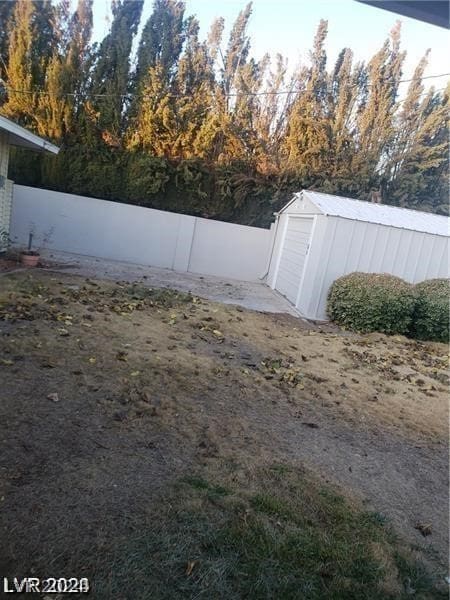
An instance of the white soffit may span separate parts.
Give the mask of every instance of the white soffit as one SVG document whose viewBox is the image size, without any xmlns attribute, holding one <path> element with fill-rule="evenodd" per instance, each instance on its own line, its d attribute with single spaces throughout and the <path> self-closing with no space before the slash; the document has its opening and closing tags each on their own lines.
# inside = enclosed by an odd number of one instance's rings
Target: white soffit
<svg viewBox="0 0 450 600">
<path fill-rule="evenodd" d="M 28 148 L 39 151 L 47 151 L 56 154 L 60 151 L 58 147 L 11 121 L 0 115 L 0 131 L 6 131 L 9 135 L 9 141 L 10 145 L 18 146 Z"/>
</svg>

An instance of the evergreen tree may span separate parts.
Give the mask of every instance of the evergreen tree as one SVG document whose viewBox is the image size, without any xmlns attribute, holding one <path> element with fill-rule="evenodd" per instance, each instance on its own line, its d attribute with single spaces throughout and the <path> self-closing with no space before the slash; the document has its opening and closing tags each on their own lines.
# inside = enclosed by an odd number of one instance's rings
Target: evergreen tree
<svg viewBox="0 0 450 600">
<path fill-rule="evenodd" d="M 0 113 L 57 142 L 63 149 L 56 158 L 12 151 L 11 172 L 18 182 L 118 200 L 122 200 L 254 224 L 268 224 L 272 211 L 302 186 L 369 199 L 373 190 L 386 203 L 448 213 L 448 141 L 447 122 L 450 91 L 424 90 L 423 77 L 428 55 L 419 62 L 404 99 L 397 99 L 404 57 L 400 47 L 400 25 L 396 26 L 380 50 L 366 63 L 354 64 L 351 48 L 344 48 L 328 73 L 325 49 L 327 21 L 320 21 L 308 64 L 299 67 L 288 81 L 286 60 L 281 56 L 257 60 L 251 56 L 248 27 L 253 5 L 249 4 L 237 16 L 222 53 L 223 19 L 215 20 L 205 42 L 199 38 L 199 22 L 193 17 L 185 17 L 185 4 L 178 0 L 156 0 L 139 42 L 135 71 L 131 65 L 132 45 L 142 10 L 142 0 L 114 0 L 111 28 L 100 44 L 91 44 L 93 0 L 79 0 L 74 11 L 70 0 L 16 0 L 0 3 L 0 76 L 4 82 L 0 95 Z"/>
<path fill-rule="evenodd" d="M 385 196 L 389 203 L 440 212 L 448 215 L 448 179 L 448 163 L 449 141 L 446 123 L 449 107 L 449 87 L 443 96 L 431 89 L 422 99 L 423 87 L 421 80 L 426 63 L 426 56 L 417 67 L 398 119 L 395 142 L 385 176 Z"/>
<path fill-rule="evenodd" d="M 33 24 L 36 11 L 35 3 L 30 2 L 17 2 L 11 15 L 12 22 L 10 28 L 8 44 L 7 95 L 6 101 L 2 106 L 2 114 L 32 128 L 35 126 L 34 117 L 38 94 L 33 76 L 34 70 L 32 60 L 33 54 L 34 32 Z"/>
<path fill-rule="evenodd" d="M 280 171 L 280 156 L 281 142 L 284 137 L 286 117 L 292 94 L 284 94 L 286 84 L 287 61 L 278 53 L 275 58 L 275 69 L 270 71 L 270 63 L 267 64 L 268 75 L 265 88 L 266 94 L 262 94 L 258 97 L 259 111 L 256 126 L 258 138 L 257 159 L 257 166 L 259 171 L 268 175 L 275 175 Z"/>
<path fill-rule="evenodd" d="M 0 1 L 0 78 L 3 80 L 7 80 L 8 76 L 7 69 L 9 58 L 9 38 L 12 25 L 12 16 L 15 10 L 15 6 L 18 0 L 13 0 L 9 1 Z"/>
<path fill-rule="evenodd" d="M 93 111 L 98 114 L 96 125 L 106 143 L 112 146 L 120 146 L 125 118 L 124 113 L 129 92 L 130 68 L 130 57 L 133 38 L 137 32 L 143 5 L 143 0 L 114 0 L 112 6 L 113 18 L 110 31 L 101 43 L 98 49 L 92 75 L 92 81 L 89 92 L 93 95 L 92 106 Z"/>
<path fill-rule="evenodd" d="M 297 94 L 288 114 L 287 128 L 283 151 L 287 161 L 287 169 L 301 176 L 318 176 L 329 171 L 332 153 L 331 142 L 331 133 L 327 102 L 327 83 L 325 42 L 327 34 L 328 24 L 326 20 L 321 20 L 314 40 L 313 50 L 310 55 L 311 61 L 311 66 L 300 70 L 296 78 Z"/>
<path fill-rule="evenodd" d="M 198 37 L 199 29 L 198 21 L 194 18 L 190 18 L 187 23 L 186 32 L 186 43 L 185 50 L 180 59 L 174 87 L 177 96 L 175 106 L 177 116 L 178 132 L 175 143 L 174 152 L 177 157 L 192 158 L 208 158 L 211 152 L 211 143 L 214 137 L 211 133 L 215 130 L 208 116 L 212 108 L 215 84 L 213 67 L 214 61 L 213 57 L 209 54 L 207 45 L 200 42 Z"/>
<path fill-rule="evenodd" d="M 239 69 L 245 65 L 248 57 L 250 46 L 250 41 L 247 33 L 247 29 L 252 10 L 252 4 L 250 1 L 246 6 L 239 14 L 231 30 L 229 38 L 228 44 L 223 63 L 222 78 L 222 85 L 224 94 L 228 97 L 233 92 L 237 76 Z M 229 99 L 227 99 L 227 107 L 231 104 Z"/>
<path fill-rule="evenodd" d="M 367 79 L 368 91 L 357 118 L 355 139 L 356 147 L 352 162 L 352 169 L 356 174 L 361 197 L 369 199 L 371 189 L 380 189 L 384 177 L 382 177 L 394 138 L 395 132 L 395 110 L 402 65 L 406 54 L 400 51 L 400 22 L 398 22 L 391 32 L 390 38 L 386 40 L 383 46 L 368 63 L 367 70 Z"/>
<path fill-rule="evenodd" d="M 217 95 L 216 107 L 220 134 L 216 138 L 216 159 L 222 162 L 232 159 L 241 159 L 246 158 L 250 123 L 243 124 L 244 103 L 250 101 L 251 97 L 248 93 L 248 86 L 253 87 L 256 63 L 247 64 L 250 47 L 250 42 L 247 32 L 248 25 L 252 10 L 252 3 L 249 3 L 238 15 L 231 29 L 225 54 L 222 61 L 221 80 Z"/>
<path fill-rule="evenodd" d="M 173 157 L 177 155 L 176 141 L 179 136 L 176 110 L 174 96 L 177 91 L 176 80 L 179 66 L 180 56 L 185 38 L 186 26 L 184 19 L 184 3 L 173 0 L 155 0 L 152 13 L 144 27 L 138 49 L 136 70 L 134 78 L 134 98 L 130 106 L 127 139 L 127 147 L 134 150 L 142 149 L 160 156 Z"/>
<path fill-rule="evenodd" d="M 184 19 L 185 6 L 183 2 L 175 0 L 155 0 L 152 13 L 143 29 L 137 56 L 137 64 L 135 78 L 136 86 L 138 90 L 145 84 L 149 67 L 154 67 L 158 64 L 162 70 L 163 74 L 169 81 L 175 74 L 185 38 L 186 25 Z"/>
</svg>

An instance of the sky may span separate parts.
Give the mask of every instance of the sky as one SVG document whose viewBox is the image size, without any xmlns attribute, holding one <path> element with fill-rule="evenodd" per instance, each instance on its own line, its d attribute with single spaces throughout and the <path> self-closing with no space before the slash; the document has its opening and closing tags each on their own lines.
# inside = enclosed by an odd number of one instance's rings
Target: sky
<svg viewBox="0 0 450 600">
<path fill-rule="evenodd" d="M 450 31 L 441 28 L 359 3 L 354 0 L 253 0 L 253 10 L 248 31 L 252 45 L 251 53 L 257 60 L 267 52 L 273 57 L 277 52 L 288 58 L 290 67 L 307 62 L 316 29 L 321 18 L 328 20 L 329 33 L 327 42 L 328 68 L 333 65 L 340 50 L 344 47 L 350 47 L 354 52 L 356 60 L 368 60 L 380 47 L 397 20 L 402 21 L 402 48 L 407 51 L 403 79 L 411 77 L 416 65 L 427 49 L 431 49 L 426 76 L 450 72 Z M 226 25 L 225 36 L 239 12 L 246 4 L 246 0 L 185 0 L 187 15 L 195 14 L 200 22 L 200 37 L 204 39 L 214 18 L 220 16 L 225 18 Z M 107 32 L 111 0 L 94 0 L 94 39 L 101 39 Z M 153 0 L 145 0 L 141 25 L 148 19 L 152 8 Z M 429 85 L 434 84 L 436 88 L 443 88 L 450 76 L 426 81 Z"/>
</svg>

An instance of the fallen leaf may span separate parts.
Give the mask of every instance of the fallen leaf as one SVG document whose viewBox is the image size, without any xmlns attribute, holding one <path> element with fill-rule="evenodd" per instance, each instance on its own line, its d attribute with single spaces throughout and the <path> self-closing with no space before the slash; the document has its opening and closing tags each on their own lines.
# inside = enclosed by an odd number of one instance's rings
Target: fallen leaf
<svg viewBox="0 0 450 600">
<path fill-rule="evenodd" d="M 195 561 L 188 561 L 187 563 L 186 570 L 185 572 L 186 576 L 190 576 L 192 573 L 198 561 L 194 560 Z"/>
<path fill-rule="evenodd" d="M 40 364 L 41 368 L 55 368 L 57 365 L 50 360 L 47 360 Z"/>
<path fill-rule="evenodd" d="M 52 393 L 47 395 L 47 399 L 48 399 L 54 402 L 58 402 L 59 400 L 58 394 L 56 393 Z"/>
<path fill-rule="evenodd" d="M 89 363 L 91 364 L 95 364 L 97 360 L 95 357 L 90 357 L 89 359 Z"/>
<path fill-rule="evenodd" d="M 138 370 L 131 372 L 130 375 L 132 377 L 137 377 L 140 373 L 140 371 Z"/>
<path fill-rule="evenodd" d="M 114 420 L 117 421 L 121 422 L 126 420 L 128 415 L 127 416 L 127 411 L 123 411 L 125 410 L 121 411 L 116 411 L 113 416 Z"/>
<path fill-rule="evenodd" d="M 1 359 L 1 363 L 6 366 L 10 366 L 14 364 L 14 361 L 13 361 L 9 359 Z"/>
<path fill-rule="evenodd" d="M 223 333 L 219 330 L 215 329 L 217 330 L 213 330 L 213 334 L 218 337 L 223 337 Z"/>
<path fill-rule="evenodd" d="M 432 534 L 432 528 L 431 523 L 417 523 L 414 528 L 419 531 L 425 537 Z"/>
</svg>

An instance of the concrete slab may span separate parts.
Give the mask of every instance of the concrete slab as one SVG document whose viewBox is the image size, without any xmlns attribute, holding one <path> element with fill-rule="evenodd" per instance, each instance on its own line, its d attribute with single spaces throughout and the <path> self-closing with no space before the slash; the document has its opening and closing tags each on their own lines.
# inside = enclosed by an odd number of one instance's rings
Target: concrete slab
<svg viewBox="0 0 450 600">
<path fill-rule="evenodd" d="M 286 299 L 263 283 L 246 282 L 229 279 L 218 278 L 213 276 L 182 272 L 148 266 L 116 261 L 57 251 L 46 251 L 41 254 L 47 270 L 71 273 L 87 277 L 120 281 L 139 282 L 149 287 L 163 287 L 191 293 L 196 296 L 219 302 L 237 305 L 262 312 L 279 313 L 284 313 L 299 317 L 299 313 L 295 309 Z"/>
</svg>

